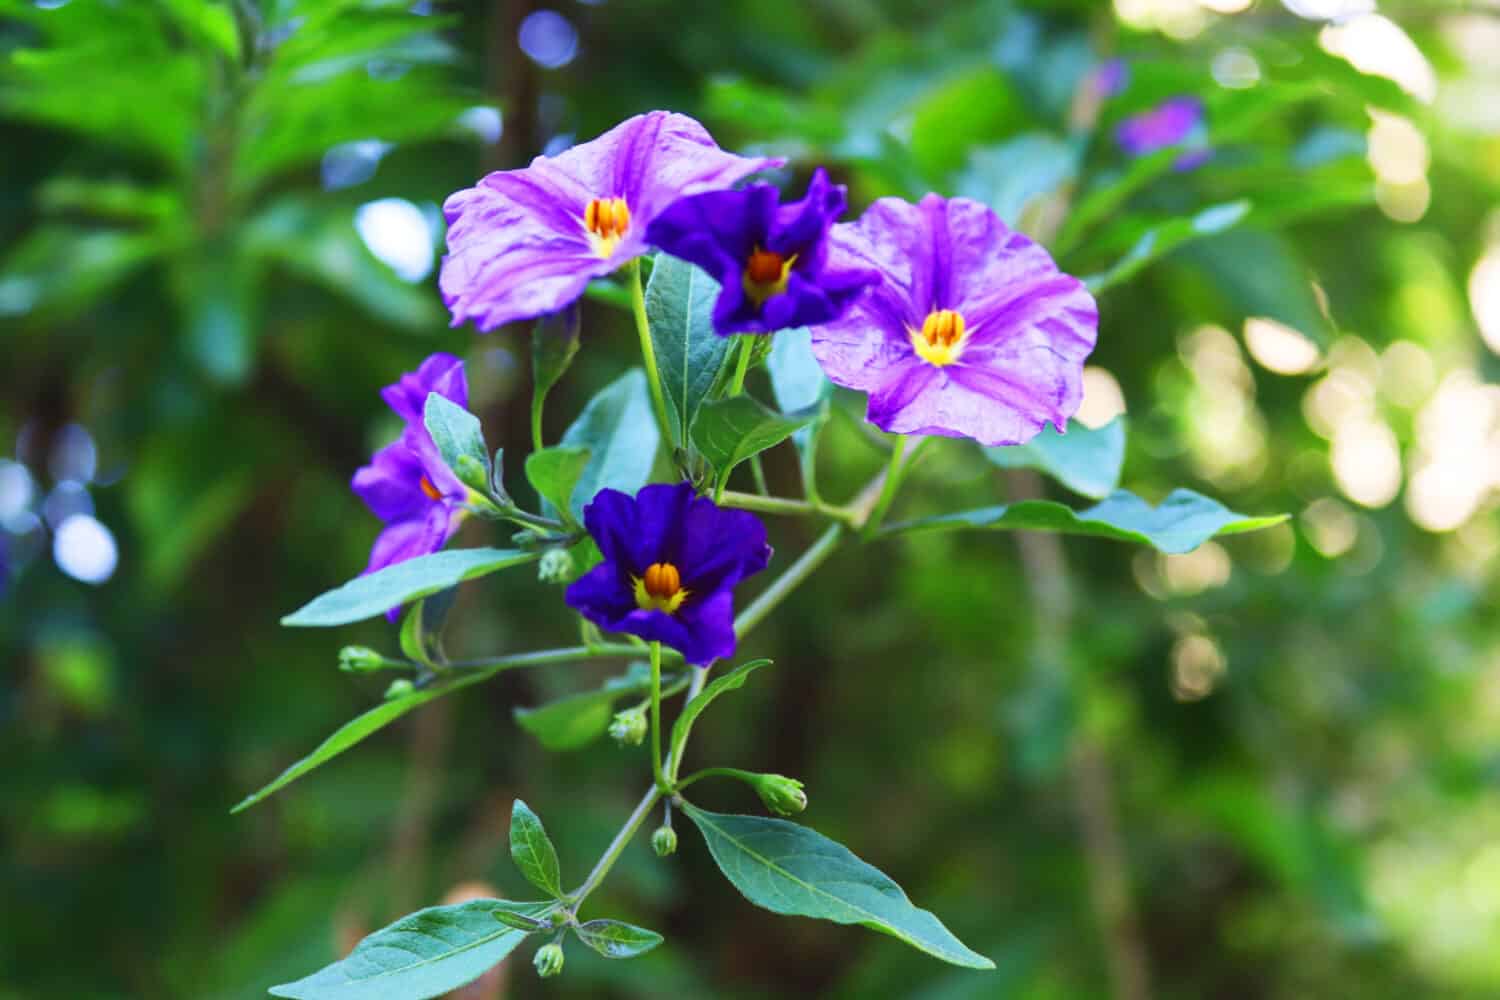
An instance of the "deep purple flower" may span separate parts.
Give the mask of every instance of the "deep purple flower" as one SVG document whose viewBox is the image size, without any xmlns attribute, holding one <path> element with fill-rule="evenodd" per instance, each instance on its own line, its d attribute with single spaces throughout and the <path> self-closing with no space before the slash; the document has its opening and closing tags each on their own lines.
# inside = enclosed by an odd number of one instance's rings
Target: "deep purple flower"
<svg viewBox="0 0 1500 1000">
<path fill-rule="evenodd" d="M 474 187 L 451 194 L 444 206 L 449 252 L 441 264 L 440 287 L 456 326 L 472 319 L 485 332 L 508 322 L 554 313 L 576 300 L 590 281 L 606 275 L 646 251 L 645 231 L 650 222 L 678 197 L 727 187 L 755 172 L 779 165 L 782 160 L 740 157 L 721 150 L 698 122 L 685 115 L 656 111 L 629 119 L 597 138 L 552 157 L 538 157 L 525 169 L 490 173 Z"/>
<path fill-rule="evenodd" d="M 766 568 L 771 554 L 763 524 L 749 512 L 720 508 L 707 498 L 697 497 L 690 483 L 648 485 L 633 498 L 613 489 L 602 489 L 584 510 L 585 525 L 603 553 L 603 561 L 567 588 L 566 603 L 605 631 L 630 633 L 677 649 L 690 664 L 703 665 L 734 654 L 733 589 L 741 580 Z"/>
<path fill-rule="evenodd" d="M 813 329 L 813 352 L 833 382 L 869 393 L 868 420 L 891 433 L 970 437 L 987 446 L 1020 444 L 1034 437 L 1048 421 L 1061 430 L 1081 402 L 1083 361 L 1096 343 L 1098 313 L 1094 300 L 1079 280 L 1059 271 L 1046 251 L 1023 235 L 1012 231 L 987 207 L 971 200 L 927 195 L 918 206 L 893 197 L 877 200 L 857 222 L 833 228 L 831 261 L 878 268 L 882 281 L 856 302 L 841 320 Z"/>
<path fill-rule="evenodd" d="M 1143 156 L 1192 141 L 1196 147 L 1185 151 L 1174 164 L 1174 169 L 1182 171 L 1194 169 L 1212 157 L 1212 150 L 1203 144 L 1204 108 L 1202 101 L 1196 97 L 1180 96 L 1166 100 L 1150 110 L 1126 119 L 1117 126 L 1116 137 L 1123 150 L 1132 157 Z"/>
<path fill-rule="evenodd" d="M 721 288 L 713 313 L 715 330 L 722 335 L 744 332 L 771 332 L 786 328 L 824 323 L 839 317 L 861 292 L 879 278 L 877 273 L 866 269 L 840 269 L 827 267 L 827 234 L 847 205 L 846 187 L 831 184 L 821 167 L 812 176 L 805 198 L 782 206 L 777 188 L 763 183 L 740 190 L 713 191 L 680 199 L 650 223 L 646 236 L 648 242 L 705 270 L 719 281 Z"/>
<path fill-rule="evenodd" d="M 434 391 L 461 406 L 467 406 L 468 393 L 462 360 L 440 352 L 426 359 L 416 372 L 405 374 L 394 384 L 382 390 L 382 397 L 407 424 L 400 438 L 376 452 L 370 464 L 358 469 L 353 478 L 352 489 L 386 525 L 375 541 L 365 573 L 440 550 L 461 523 L 467 490 L 443 461 L 422 420 L 427 396 Z"/>
</svg>

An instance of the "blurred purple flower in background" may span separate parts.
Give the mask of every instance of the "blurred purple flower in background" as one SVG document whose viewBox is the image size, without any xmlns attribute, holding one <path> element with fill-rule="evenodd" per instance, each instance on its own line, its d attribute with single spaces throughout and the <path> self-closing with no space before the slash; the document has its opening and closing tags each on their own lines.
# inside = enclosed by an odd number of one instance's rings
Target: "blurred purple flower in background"
<svg viewBox="0 0 1500 1000">
<path fill-rule="evenodd" d="M 749 512 L 720 508 L 707 498 L 697 497 L 690 483 L 646 485 L 634 498 L 613 489 L 602 490 L 584 510 L 585 524 L 605 559 L 567 589 L 566 603 L 604 630 L 625 633 L 660 642 L 681 652 L 688 663 L 702 665 L 733 655 L 736 643 L 733 621 L 733 590 L 740 581 L 766 568 L 771 554 L 763 524 Z"/>
<path fill-rule="evenodd" d="M 970 437 L 987 446 L 1020 444 L 1034 437 L 1048 421 L 1061 430 L 1081 402 L 1083 362 L 1096 343 L 1098 314 L 1095 301 L 1078 279 L 1060 272 L 1045 249 L 1005 225 L 988 207 L 970 200 L 927 195 L 918 206 L 895 198 L 878 199 L 856 223 L 835 226 L 830 260 L 839 265 L 875 267 L 882 281 L 854 304 L 842 319 L 813 329 L 813 352 L 832 382 L 869 393 L 868 420 L 890 433 Z"/>
<path fill-rule="evenodd" d="M 1145 156 L 1160 150 L 1191 143 L 1195 147 L 1186 150 L 1174 165 L 1174 169 L 1184 171 L 1196 168 L 1212 157 L 1212 150 L 1207 146 L 1204 134 L 1205 114 L 1203 102 L 1197 97 L 1181 96 L 1168 99 L 1150 110 L 1123 120 L 1116 129 L 1116 138 L 1122 149 L 1132 157 Z"/>
<path fill-rule="evenodd" d="M 1099 100 L 1106 100 L 1116 96 L 1123 91 L 1129 82 L 1129 65 L 1123 58 L 1114 58 L 1097 66 L 1092 72 L 1089 81 L 1089 87 L 1094 97 Z"/>
<path fill-rule="evenodd" d="M 713 313 L 715 330 L 722 335 L 744 332 L 760 333 L 827 322 L 838 317 L 863 290 L 879 278 L 876 272 L 865 269 L 842 269 L 826 267 L 827 236 L 832 225 L 847 207 L 847 188 L 829 183 L 825 170 L 818 168 L 811 179 L 804 199 L 781 205 L 778 189 L 762 183 L 740 190 L 715 191 L 684 198 L 671 205 L 649 225 L 646 238 L 650 243 L 703 269 L 719 281 L 721 288 Z"/>
<path fill-rule="evenodd" d="M 700 123 L 685 115 L 656 111 L 629 119 L 597 138 L 550 157 L 537 157 L 528 168 L 490 173 L 475 186 L 452 194 L 445 203 L 449 252 L 441 264 L 440 287 L 456 326 L 471 320 L 484 332 L 509 322 L 555 313 L 578 298 L 591 280 L 602 277 L 647 251 L 646 226 L 669 205 L 682 196 L 728 187 L 755 172 L 781 165 L 782 160 L 740 157 L 720 149 Z"/>
</svg>

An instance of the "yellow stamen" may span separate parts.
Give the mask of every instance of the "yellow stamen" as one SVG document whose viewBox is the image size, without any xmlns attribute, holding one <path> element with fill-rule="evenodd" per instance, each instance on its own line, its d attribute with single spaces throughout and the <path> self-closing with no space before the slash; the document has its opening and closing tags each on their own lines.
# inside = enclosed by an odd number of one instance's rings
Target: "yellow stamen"
<svg viewBox="0 0 1500 1000">
<path fill-rule="evenodd" d="M 786 291 L 790 271 L 797 258 L 796 254 L 784 258 L 780 253 L 764 250 L 757 246 L 750 255 L 743 272 L 742 283 L 746 295 L 758 306 L 773 296 Z"/>
<path fill-rule="evenodd" d="M 910 337 L 914 350 L 924 360 L 936 366 L 942 367 L 956 362 L 962 352 L 966 331 L 963 316 L 955 310 L 943 309 L 931 312 L 925 319 L 921 331 L 910 330 Z"/>
<path fill-rule="evenodd" d="M 624 198 L 593 198 L 586 206 L 584 214 L 584 226 L 590 236 L 595 252 L 602 257 L 609 257 L 630 226 L 630 213 Z"/>
<path fill-rule="evenodd" d="M 434 501 L 438 501 L 442 499 L 443 494 L 438 490 L 427 476 L 423 475 L 420 480 L 419 486 L 424 494 L 430 499 Z"/>
<path fill-rule="evenodd" d="M 649 565 L 641 577 L 633 579 L 633 594 L 638 607 L 644 610 L 660 610 L 670 614 L 676 613 L 690 592 L 682 588 L 680 574 L 676 566 L 671 563 L 660 562 Z"/>
</svg>

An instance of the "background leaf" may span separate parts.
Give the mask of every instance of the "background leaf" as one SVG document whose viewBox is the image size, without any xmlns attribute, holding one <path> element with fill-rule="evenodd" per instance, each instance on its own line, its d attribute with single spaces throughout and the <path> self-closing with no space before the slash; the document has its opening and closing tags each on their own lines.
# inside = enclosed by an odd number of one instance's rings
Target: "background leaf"
<svg viewBox="0 0 1500 1000">
<path fill-rule="evenodd" d="M 721 479 L 725 478 L 738 464 L 784 440 L 794 432 L 810 424 L 819 414 L 815 407 L 788 414 L 777 413 L 747 395 L 741 395 L 704 404 L 693 430 L 693 440 Z"/>
<path fill-rule="evenodd" d="M 555 509 L 565 511 L 568 517 L 573 517 L 570 500 L 591 459 L 590 449 L 580 447 L 558 446 L 531 453 L 526 458 L 525 469 L 528 480 L 539 496 Z"/>
<path fill-rule="evenodd" d="M 1017 446 L 984 448 L 985 455 L 994 464 L 1002 468 L 1034 468 L 1052 477 L 1074 492 L 1095 499 L 1106 497 L 1118 487 L 1125 454 L 1125 425 L 1123 417 L 1118 417 L 1094 430 L 1074 421 L 1064 435 L 1049 425 L 1027 444 Z"/>
<path fill-rule="evenodd" d="M 583 507 L 603 488 L 612 488 L 632 495 L 649 480 L 660 438 L 652 408 L 645 375 L 639 368 L 633 368 L 593 397 L 561 439 L 561 444 L 588 448 L 591 456 L 572 494 L 572 510 L 581 519 Z"/>
</svg>

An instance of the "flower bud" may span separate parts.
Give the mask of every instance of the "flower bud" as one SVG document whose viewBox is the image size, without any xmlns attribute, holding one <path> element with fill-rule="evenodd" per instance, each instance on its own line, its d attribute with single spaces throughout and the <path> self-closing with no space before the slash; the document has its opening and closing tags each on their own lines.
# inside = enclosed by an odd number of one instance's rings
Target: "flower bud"
<svg viewBox="0 0 1500 1000">
<path fill-rule="evenodd" d="M 453 470 L 460 482 L 471 489 L 486 496 L 490 487 L 489 478 L 482 462 L 470 454 L 461 454 L 456 457 Z"/>
<path fill-rule="evenodd" d="M 641 704 L 616 713 L 608 729 L 609 735 L 621 745 L 638 746 L 643 742 L 648 731 L 648 723 L 645 704 Z"/>
<path fill-rule="evenodd" d="M 414 692 L 415 686 L 411 680 L 403 678 L 392 681 L 385 692 L 384 697 L 388 701 L 402 698 Z"/>
<path fill-rule="evenodd" d="M 339 667 L 341 671 L 355 673 L 378 671 L 391 664 L 385 657 L 367 646 L 344 646 L 339 652 Z"/>
<path fill-rule="evenodd" d="M 570 582 L 573 578 L 574 562 L 570 552 L 560 548 L 553 548 L 546 551 L 539 562 L 538 577 L 541 582 L 558 584 Z"/>
<path fill-rule="evenodd" d="M 801 781 L 776 774 L 763 774 L 757 776 L 753 786 L 765 805 L 773 812 L 779 815 L 788 816 L 802 812 L 806 808 L 807 798 Z"/>
<path fill-rule="evenodd" d="M 672 827 L 664 825 L 654 831 L 651 840 L 652 847 L 658 857 L 666 857 L 674 853 L 677 849 L 678 839 Z"/>
<path fill-rule="evenodd" d="M 564 964 L 564 953 L 561 945 L 554 942 L 545 945 L 535 952 L 533 963 L 538 975 L 542 978 L 549 978 L 560 973 Z"/>
</svg>

